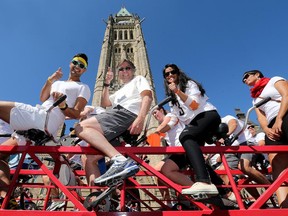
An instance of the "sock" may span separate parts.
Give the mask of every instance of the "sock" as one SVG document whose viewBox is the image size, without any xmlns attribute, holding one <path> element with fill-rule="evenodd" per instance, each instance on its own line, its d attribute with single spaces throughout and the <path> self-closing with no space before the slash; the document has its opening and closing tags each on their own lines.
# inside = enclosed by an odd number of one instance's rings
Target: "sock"
<svg viewBox="0 0 288 216">
<path fill-rule="evenodd" d="M 114 156 L 110 159 L 113 161 L 120 162 L 126 161 L 128 159 L 121 154 L 118 154 Z"/>
</svg>

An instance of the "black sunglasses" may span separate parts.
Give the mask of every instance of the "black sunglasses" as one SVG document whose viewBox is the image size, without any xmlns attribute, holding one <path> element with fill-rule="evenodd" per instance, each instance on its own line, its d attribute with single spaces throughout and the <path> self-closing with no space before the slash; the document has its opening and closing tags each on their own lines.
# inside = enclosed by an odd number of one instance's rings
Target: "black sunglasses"
<svg viewBox="0 0 288 216">
<path fill-rule="evenodd" d="M 120 68 L 117 70 L 122 71 L 127 70 L 125 71 L 131 70 L 131 67 L 126 67 L 124 68 Z"/>
<path fill-rule="evenodd" d="M 254 73 L 248 73 L 243 77 L 242 82 L 245 83 L 245 82 L 250 75 L 254 75 Z"/>
<path fill-rule="evenodd" d="M 71 63 L 76 66 L 78 66 L 82 69 L 85 69 L 86 68 L 84 64 L 75 60 L 72 60 Z"/>
<path fill-rule="evenodd" d="M 169 72 L 165 72 L 165 77 L 169 77 L 167 76 L 178 74 L 178 71 L 174 70 L 173 70 Z"/>
</svg>

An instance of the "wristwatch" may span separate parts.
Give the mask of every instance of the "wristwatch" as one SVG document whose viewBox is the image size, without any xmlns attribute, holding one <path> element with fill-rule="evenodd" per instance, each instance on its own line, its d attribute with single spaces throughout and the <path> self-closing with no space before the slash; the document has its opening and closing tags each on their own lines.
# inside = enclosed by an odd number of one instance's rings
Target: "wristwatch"
<svg viewBox="0 0 288 216">
<path fill-rule="evenodd" d="M 64 107 L 59 107 L 62 111 L 66 110 L 68 107 L 67 103 L 66 102 Z"/>
</svg>

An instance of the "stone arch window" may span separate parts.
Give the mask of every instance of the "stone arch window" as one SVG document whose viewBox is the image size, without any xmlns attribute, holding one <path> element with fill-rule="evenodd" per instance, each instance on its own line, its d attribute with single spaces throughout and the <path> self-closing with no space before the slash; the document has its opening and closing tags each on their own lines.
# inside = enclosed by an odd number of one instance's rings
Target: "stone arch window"
<svg viewBox="0 0 288 216">
<path fill-rule="evenodd" d="M 133 32 L 134 31 L 130 30 L 130 39 L 133 39 Z"/>
<path fill-rule="evenodd" d="M 124 32 L 124 39 L 127 40 L 128 38 L 128 34 L 126 29 Z"/>
<path fill-rule="evenodd" d="M 119 40 L 123 40 L 123 33 L 121 29 L 119 32 Z"/>
<path fill-rule="evenodd" d="M 114 40 L 117 40 L 117 31 L 114 31 Z"/>
</svg>

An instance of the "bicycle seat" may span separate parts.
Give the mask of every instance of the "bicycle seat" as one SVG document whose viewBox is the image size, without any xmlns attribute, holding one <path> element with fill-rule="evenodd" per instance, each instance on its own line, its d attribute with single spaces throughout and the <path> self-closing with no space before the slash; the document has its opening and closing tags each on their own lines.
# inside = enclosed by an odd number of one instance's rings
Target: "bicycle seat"
<svg viewBox="0 0 288 216">
<path fill-rule="evenodd" d="M 133 146 L 134 142 L 135 144 L 137 140 L 139 135 L 131 135 L 129 130 L 126 130 L 125 132 L 120 135 L 122 137 L 125 142 L 125 143 L 130 144 Z"/>
<path fill-rule="evenodd" d="M 30 140 L 35 142 L 35 145 L 38 146 L 44 145 L 45 143 L 53 139 L 52 138 L 52 137 L 47 135 L 45 132 L 38 129 L 30 129 L 28 130 L 23 130 L 25 131 L 17 130 L 16 133 L 20 135 L 21 135 Z"/>
<path fill-rule="evenodd" d="M 206 141 L 207 144 L 212 144 L 216 142 L 218 140 L 222 138 L 226 138 L 227 137 L 228 129 L 229 131 L 228 126 L 226 123 L 220 123 L 218 128 L 216 132 L 214 132 L 216 133 L 209 136 L 208 137 Z"/>
</svg>

